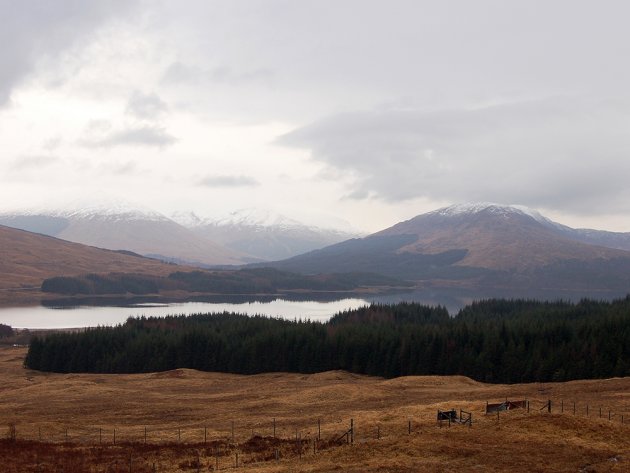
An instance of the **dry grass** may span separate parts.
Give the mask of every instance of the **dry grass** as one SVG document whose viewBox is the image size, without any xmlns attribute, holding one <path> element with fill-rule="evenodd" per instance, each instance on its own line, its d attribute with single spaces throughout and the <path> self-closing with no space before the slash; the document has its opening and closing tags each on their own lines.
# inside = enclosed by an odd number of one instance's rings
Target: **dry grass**
<svg viewBox="0 0 630 473">
<path fill-rule="evenodd" d="M 273 374 L 246 376 L 180 370 L 144 375 L 65 375 L 34 372 L 22 367 L 25 348 L 0 348 L 0 437 L 7 437 L 10 422 L 16 425 L 17 441 L 0 441 L 0 460 L 3 472 L 34 471 L 90 471 L 129 471 L 130 457 L 133 471 L 187 471 L 212 471 L 219 460 L 220 469 L 233 468 L 238 452 L 240 469 L 255 472 L 348 472 L 485 471 L 544 472 L 630 471 L 630 378 L 543 384 L 487 385 L 462 377 L 410 377 L 387 380 L 332 371 L 313 375 Z M 499 401 L 506 398 L 531 400 L 532 411 L 502 413 L 498 423 L 495 416 L 483 416 L 486 401 Z M 459 408 L 473 412 L 473 426 L 438 427 L 435 421 L 437 408 Z M 351 419 L 355 419 L 355 445 L 338 445 L 331 442 L 347 429 Z M 313 446 L 320 418 L 322 433 L 321 449 L 314 455 Z M 537 411 L 550 398 L 554 407 L 552 415 Z M 296 430 L 302 442 L 301 459 L 295 438 Z M 273 439 L 273 419 L 275 418 L 277 439 Z M 573 415 L 573 400 L 577 401 L 577 415 Z M 408 435 L 408 421 L 412 419 L 412 433 Z M 560 400 L 564 400 L 564 413 L 560 413 Z M 626 424 L 621 424 L 620 414 L 625 414 Z M 586 417 L 586 403 L 590 408 L 590 417 Z M 616 416 L 608 421 L 609 409 Z M 145 426 L 148 443 L 144 445 Z M 208 442 L 204 445 L 204 427 Z M 275 461 L 276 449 L 281 459 Z"/>
<path fill-rule="evenodd" d="M 44 279 L 55 276 L 69 276 L 92 273 L 124 272 L 164 276 L 176 270 L 193 270 L 187 267 L 178 267 L 147 258 L 142 258 L 61 240 L 55 238 L 0 226 L 0 246 L 3 250 L 0 260 L 0 306 L 9 306 L 35 304 L 48 295 L 41 292 L 40 288 Z"/>
</svg>

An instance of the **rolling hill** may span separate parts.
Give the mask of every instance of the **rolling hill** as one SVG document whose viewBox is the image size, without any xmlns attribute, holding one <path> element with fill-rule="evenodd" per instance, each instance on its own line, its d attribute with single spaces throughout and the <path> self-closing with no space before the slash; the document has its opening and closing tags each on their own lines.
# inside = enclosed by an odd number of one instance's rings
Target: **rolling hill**
<svg viewBox="0 0 630 473">
<path fill-rule="evenodd" d="M 32 301 L 40 291 L 41 284 L 44 279 L 55 276 L 72 276 L 92 272 L 104 273 L 113 272 L 122 272 L 153 275 L 167 275 L 178 268 L 174 265 L 126 252 L 121 252 L 96 248 L 4 226 L 0 226 L 0 246 L 1 250 L 0 267 L 0 303 L 17 303 L 28 300 Z"/>
</svg>

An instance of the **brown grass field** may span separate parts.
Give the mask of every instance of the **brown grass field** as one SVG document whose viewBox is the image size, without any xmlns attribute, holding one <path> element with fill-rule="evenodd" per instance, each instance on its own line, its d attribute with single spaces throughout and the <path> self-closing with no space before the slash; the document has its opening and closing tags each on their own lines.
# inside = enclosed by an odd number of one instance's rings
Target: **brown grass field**
<svg viewBox="0 0 630 473">
<path fill-rule="evenodd" d="M 221 470 L 261 472 L 458 472 L 481 471 L 540 472 L 630 472 L 630 378 L 540 384 L 494 385 L 479 383 L 465 377 L 407 377 L 389 380 L 340 372 L 329 372 L 311 375 L 277 373 L 249 376 L 179 370 L 141 375 L 48 374 L 24 369 L 22 363 L 27 349 L 20 347 L 0 347 L 0 472 L 188 472 Z M 452 408 L 473 412 L 472 428 L 458 424 L 438 426 L 435 411 Z M 484 416 L 486 401 L 497 402 L 507 399 L 529 399 L 531 411 L 517 410 Z M 354 443 L 335 442 L 349 427 L 352 418 L 355 426 Z M 551 398 L 552 414 L 538 410 Z M 315 443 L 321 421 L 321 440 Z M 276 438 L 272 435 L 275 418 Z"/>
</svg>

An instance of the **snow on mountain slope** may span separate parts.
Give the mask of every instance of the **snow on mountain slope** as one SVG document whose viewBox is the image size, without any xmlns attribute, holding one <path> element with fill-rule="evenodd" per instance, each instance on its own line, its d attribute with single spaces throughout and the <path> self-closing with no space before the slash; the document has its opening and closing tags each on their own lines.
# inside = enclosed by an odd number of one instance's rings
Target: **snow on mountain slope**
<svg viewBox="0 0 630 473">
<path fill-rule="evenodd" d="M 289 217 L 264 209 L 249 208 L 233 211 L 221 217 L 195 220 L 190 214 L 181 214 L 173 217 L 180 222 L 187 225 L 196 234 L 220 243 L 236 251 L 242 252 L 261 260 L 277 260 L 287 258 L 351 238 L 356 237 L 359 233 L 348 231 L 307 225 Z"/>
<path fill-rule="evenodd" d="M 163 215 L 150 209 L 140 207 L 121 201 L 107 202 L 87 203 L 83 206 L 79 203 L 56 208 L 51 205 L 19 211 L 5 212 L 0 215 L 0 224 L 57 237 L 65 240 L 102 248 L 117 250 L 125 250 L 174 262 L 208 265 L 240 264 L 254 260 L 249 256 L 197 235 L 193 232 Z"/>
</svg>

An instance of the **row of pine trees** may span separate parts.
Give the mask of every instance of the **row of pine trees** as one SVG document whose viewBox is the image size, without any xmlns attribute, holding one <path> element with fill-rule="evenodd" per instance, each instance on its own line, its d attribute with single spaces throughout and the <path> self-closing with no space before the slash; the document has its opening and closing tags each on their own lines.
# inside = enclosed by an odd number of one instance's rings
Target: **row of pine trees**
<svg viewBox="0 0 630 473">
<path fill-rule="evenodd" d="M 230 313 L 154 318 L 132 318 L 120 326 L 92 328 L 78 333 L 60 333 L 32 339 L 25 363 L 31 369 L 59 372 L 138 373 L 184 368 L 246 374 L 269 372 L 291 372 L 310 373 L 340 369 L 356 373 L 388 377 L 411 375 L 465 375 L 480 381 L 502 383 L 558 381 L 630 375 L 630 297 L 612 302 L 582 301 L 578 303 L 516 300 L 489 300 L 468 305 L 452 318 L 443 307 L 429 307 L 418 304 L 376 305 L 340 313 L 325 323 L 242 315 Z"/>
</svg>

